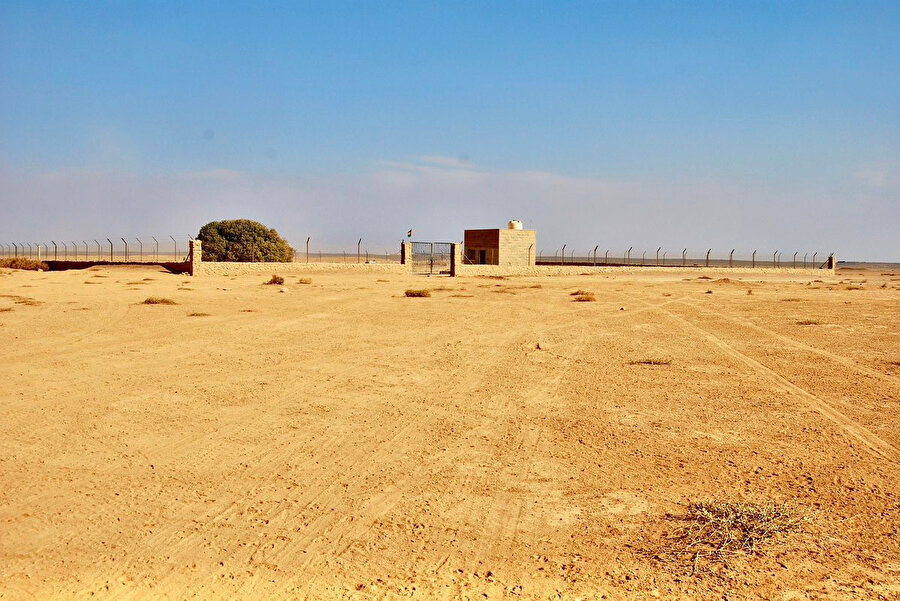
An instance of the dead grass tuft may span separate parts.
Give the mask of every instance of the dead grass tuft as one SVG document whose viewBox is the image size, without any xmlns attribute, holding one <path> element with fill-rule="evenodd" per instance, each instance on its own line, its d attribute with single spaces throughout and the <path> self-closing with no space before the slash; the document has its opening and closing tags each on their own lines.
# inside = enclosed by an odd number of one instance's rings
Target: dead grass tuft
<svg viewBox="0 0 900 601">
<path fill-rule="evenodd" d="M 130 282 L 126 282 L 126 285 L 143 285 L 146 283 L 143 281 L 134 281 Z"/>
<path fill-rule="evenodd" d="M 160 297 L 148 297 L 140 304 L 151 305 L 175 305 L 177 304 L 174 300 L 166 298 Z"/>
<path fill-rule="evenodd" d="M 404 296 L 413 298 L 422 297 L 430 297 L 432 293 L 428 290 L 424 289 L 417 290 L 415 289 L 407 289 Z"/>
<path fill-rule="evenodd" d="M 581 289 L 579 289 L 575 291 L 570 293 L 570 296 L 576 296 L 580 295 L 591 294 L 592 293 Z"/>
<path fill-rule="evenodd" d="M 9 312 L 13 311 L 13 308 L 11 307 L 2 307 L 4 308 L 0 308 L 0 312 Z"/>
<path fill-rule="evenodd" d="M 572 302 L 595 302 L 596 299 L 593 293 L 587 292 L 582 292 L 582 293 L 575 295 Z"/>
<path fill-rule="evenodd" d="M 297 281 L 298 284 L 311 284 L 312 282 L 313 281 L 309 278 L 299 278 Z"/>
<path fill-rule="evenodd" d="M 49 267 L 46 263 L 23 257 L 14 257 L 8 258 L 0 259 L 0 267 L 13 269 L 39 271 L 38 270 L 48 271 Z"/>
<path fill-rule="evenodd" d="M 803 320 L 799 320 L 794 323 L 797 325 L 804 326 L 817 325 L 821 325 L 821 322 L 816 320 L 809 319 L 805 319 Z"/>
<path fill-rule="evenodd" d="M 753 293 L 752 289 L 748 289 L 747 291 L 747 295 L 752 295 Z"/>
<path fill-rule="evenodd" d="M 203 317 L 210 316 L 210 314 L 209 313 L 201 312 L 193 312 L 188 314 L 189 317 Z"/>
<path fill-rule="evenodd" d="M 703 275 L 705 276 L 700 276 L 696 279 L 701 280 L 710 280 L 713 278 Z"/>
<path fill-rule="evenodd" d="M 284 285 L 284 277 L 273 274 L 269 280 L 264 284 L 269 285 Z"/>
<path fill-rule="evenodd" d="M 659 366 L 670 365 L 673 361 L 670 359 L 657 359 L 650 358 L 646 359 L 629 361 L 629 365 L 644 365 Z"/>
<path fill-rule="evenodd" d="M 724 561 L 728 555 L 742 553 L 750 555 L 761 554 L 767 544 L 787 534 L 798 530 L 813 518 L 813 513 L 801 511 L 784 503 L 744 503 L 716 500 L 707 502 L 690 503 L 684 515 L 667 515 L 667 519 L 681 524 L 666 538 L 663 553 L 657 557 L 672 559 L 692 559 L 694 572 L 701 557 L 716 561 Z"/>
<path fill-rule="evenodd" d="M 783 302 L 801 302 L 801 299 L 799 298 L 791 297 L 789 298 L 784 298 L 780 300 Z"/>
</svg>

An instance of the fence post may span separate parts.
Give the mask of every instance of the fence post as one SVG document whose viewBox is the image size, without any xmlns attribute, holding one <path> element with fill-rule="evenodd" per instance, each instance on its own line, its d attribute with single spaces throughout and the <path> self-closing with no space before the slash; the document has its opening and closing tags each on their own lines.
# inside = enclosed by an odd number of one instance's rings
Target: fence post
<svg viewBox="0 0 900 601">
<path fill-rule="evenodd" d="M 155 261 L 159 263 L 159 256 L 158 251 L 159 245 L 158 240 L 154 237 L 156 236 L 152 236 L 150 237 L 154 240 L 155 246 Z"/>
<path fill-rule="evenodd" d="M 128 244 L 125 238 L 121 238 L 123 242 L 125 250 L 124 249 L 125 255 L 125 262 L 129 262 L 129 257 Z"/>
<path fill-rule="evenodd" d="M 729 268 L 733 267 L 733 255 L 735 251 L 735 249 L 732 249 L 729 256 Z"/>
<path fill-rule="evenodd" d="M 142 241 L 138 238 L 136 238 L 139 244 L 139 261 L 143 263 L 143 254 Z"/>
<path fill-rule="evenodd" d="M 596 266 L 596 261 L 597 251 L 599 247 L 599 245 L 596 245 L 593 251 L 593 266 Z"/>
<path fill-rule="evenodd" d="M 803 264 L 803 268 L 806 269 L 807 267 L 807 262 L 808 252 L 804 254 Z"/>
<path fill-rule="evenodd" d="M 663 264 L 664 266 L 666 262 L 667 252 L 667 251 L 664 251 L 663 254 Z"/>
<path fill-rule="evenodd" d="M 776 268 L 777 266 L 777 262 L 776 262 L 778 251 L 776 250 L 773 254 L 773 268 Z"/>
<path fill-rule="evenodd" d="M 97 245 L 97 260 L 99 261 L 101 258 L 101 245 L 99 241 L 95 239 L 94 241 Z"/>
<path fill-rule="evenodd" d="M 686 249 L 687 251 L 686 247 L 683 251 L 682 256 L 682 265 L 684 268 L 686 261 Z"/>
<path fill-rule="evenodd" d="M 815 268 L 816 266 L 816 260 L 817 250 L 813 255 L 812 263 L 812 267 Z"/>
<path fill-rule="evenodd" d="M 361 262 L 360 261 L 360 250 L 362 237 L 358 240 L 357 251 L 357 263 Z"/>
<path fill-rule="evenodd" d="M 706 256 L 705 266 L 708 268 L 709 266 L 709 256 L 711 252 L 711 249 L 708 249 Z"/>
<path fill-rule="evenodd" d="M 173 240 L 174 244 L 174 253 L 175 257 L 174 258 L 175 262 L 178 262 L 178 259 L 177 240 L 171 235 L 168 236 Z"/>
<path fill-rule="evenodd" d="M 58 247 L 55 241 L 51 241 L 54 247 L 54 260 L 57 260 L 58 251 Z"/>
<path fill-rule="evenodd" d="M 566 245 L 565 243 L 562 247 L 561 259 L 561 263 L 564 264 L 565 262 L 565 253 Z"/>
<path fill-rule="evenodd" d="M 659 246 L 656 252 L 656 266 L 659 266 L 659 253 L 661 249 Z"/>
<path fill-rule="evenodd" d="M 631 251 L 633 247 L 629 247 L 627 254 L 626 264 L 630 264 L 630 259 Z"/>
<path fill-rule="evenodd" d="M 794 253 L 793 258 L 793 268 L 796 268 L 796 257 L 799 251 L 798 251 Z"/>
<path fill-rule="evenodd" d="M 642 254 L 642 267 L 645 263 L 645 259 L 646 251 L 643 251 Z"/>
<path fill-rule="evenodd" d="M 310 237 L 307 237 L 306 242 L 306 263 L 309 263 L 309 249 Z"/>
</svg>

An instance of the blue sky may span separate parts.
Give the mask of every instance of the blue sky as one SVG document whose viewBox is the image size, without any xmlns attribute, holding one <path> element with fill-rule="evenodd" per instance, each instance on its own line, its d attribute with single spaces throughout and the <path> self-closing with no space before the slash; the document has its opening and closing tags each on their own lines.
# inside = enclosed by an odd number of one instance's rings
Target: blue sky
<svg viewBox="0 0 900 601">
<path fill-rule="evenodd" d="M 900 2 L 718 2 L 714 3 L 556 2 L 84 3 L 0 3 L 0 204 L 16 207 L 0 225 L 0 239 L 182 232 L 194 232 L 207 220 L 244 216 L 264 220 L 296 242 L 312 234 L 326 246 L 350 248 L 360 234 L 377 246 L 392 246 L 408 228 L 439 239 L 459 239 L 463 227 L 499 226 L 515 216 L 538 230 L 539 246 L 646 245 L 764 247 L 836 251 L 840 257 L 900 261 Z"/>
</svg>

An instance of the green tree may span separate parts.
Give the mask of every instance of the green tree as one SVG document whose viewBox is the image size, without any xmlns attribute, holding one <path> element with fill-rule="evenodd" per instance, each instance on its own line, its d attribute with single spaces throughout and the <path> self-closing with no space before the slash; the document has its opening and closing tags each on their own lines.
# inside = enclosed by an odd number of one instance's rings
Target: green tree
<svg viewBox="0 0 900 601">
<path fill-rule="evenodd" d="M 293 260 L 294 251 L 286 241 L 275 230 L 255 221 L 243 219 L 210 222 L 202 227 L 197 237 L 202 243 L 202 261 L 257 262 L 289 262 Z"/>
</svg>

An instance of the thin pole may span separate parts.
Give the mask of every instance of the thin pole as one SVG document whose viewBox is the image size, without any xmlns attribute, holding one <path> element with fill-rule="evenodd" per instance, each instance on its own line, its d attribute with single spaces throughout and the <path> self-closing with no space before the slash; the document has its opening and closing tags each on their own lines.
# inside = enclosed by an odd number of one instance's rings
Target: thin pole
<svg viewBox="0 0 900 601">
<path fill-rule="evenodd" d="M 596 266 L 596 261 L 597 251 L 599 247 L 599 245 L 596 245 L 593 251 L 593 265 Z"/>
<path fill-rule="evenodd" d="M 793 254 L 793 268 L 796 268 L 796 257 L 799 251 L 798 251 Z"/>
<path fill-rule="evenodd" d="M 564 244 L 562 248 L 561 259 L 561 261 L 564 265 L 565 261 L 565 254 L 566 244 Z"/>
<path fill-rule="evenodd" d="M 142 241 L 138 238 L 136 238 L 140 246 L 139 247 L 139 258 L 140 262 L 143 262 L 143 256 Z"/>
<path fill-rule="evenodd" d="M 705 265 L 707 267 L 709 267 L 709 256 L 711 252 L 711 249 L 708 249 L 706 256 L 706 260 Z"/>
<path fill-rule="evenodd" d="M 101 258 L 101 245 L 99 241 L 95 239 L 94 241 L 97 245 L 97 260 L 99 261 Z"/>
<path fill-rule="evenodd" d="M 686 249 L 687 251 L 686 247 L 683 251 L 682 256 L 682 265 L 684 268 L 686 261 Z"/>
<path fill-rule="evenodd" d="M 360 249 L 362 237 L 358 240 L 357 251 L 357 263 L 360 263 Z"/>
<path fill-rule="evenodd" d="M 57 260 L 58 247 L 56 242 L 51 240 L 52 243 L 54 247 L 54 260 Z"/>
<path fill-rule="evenodd" d="M 642 254 L 642 263 L 640 264 L 644 265 L 645 263 L 645 259 L 646 251 L 643 251 Z"/>
<path fill-rule="evenodd" d="M 755 268 L 755 257 L 757 252 L 755 249 L 752 254 L 752 267 Z"/>
<path fill-rule="evenodd" d="M 112 241 L 108 238 L 107 238 L 110 248 L 110 262 L 112 262 L 114 261 L 113 252 L 113 245 Z"/>
<path fill-rule="evenodd" d="M 72 240 L 73 247 L 75 251 L 75 259 L 77 262 L 78 258 L 78 249 L 77 244 L 73 241 Z"/>
<path fill-rule="evenodd" d="M 150 237 L 154 240 L 155 246 L 155 261 L 159 263 L 159 256 L 158 252 L 159 244 L 157 239 L 153 236 Z"/>
<path fill-rule="evenodd" d="M 306 240 L 306 263 L 310 262 L 309 261 L 309 248 L 310 238 L 309 236 Z"/>
<path fill-rule="evenodd" d="M 85 247 L 85 260 L 88 260 L 88 243 L 84 240 L 83 239 L 83 243 Z"/>
<path fill-rule="evenodd" d="M 733 265 L 733 255 L 735 251 L 733 248 L 729 256 L 729 267 L 732 267 Z"/>
<path fill-rule="evenodd" d="M 658 267 L 659 263 L 659 253 L 661 249 L 659 246 L 656 252 L 656 264 Z"/>
<path fill-rule="evenodd" d="M 629 247 L 627 254 L 626 264 L 630 264 L 630 257 L 631 251 L 633 247 Z"/>
<path fill-rule="evenodd" d="M 125 250 L 125 260 L 127 263 L 129 259 L 128 244 L 125 238 L 120 238 L 123 242 Z"/>
<path fill-rule="evenodd" d="M 773 268 L 777 267 L 777 262 L 776 262 L 778 251 L 776 250 L 773 254 Z"/>
<path fill-rule="evenodd" d="M 815 268 L 816 264 L 816 257 L 817 253 L 816 251 L 813 255 L 812 263 L 812 267 Z"/>
<path fill-rule="evenodd" d="M 170 235 L 169 237 L 173 240 L 174 244 L 175 254 L 175 261 L 178 262 L 178 257 L 179 257 L 177 248 L 177 240 L 173 237 L 175 236 Z"/>
</svg>

